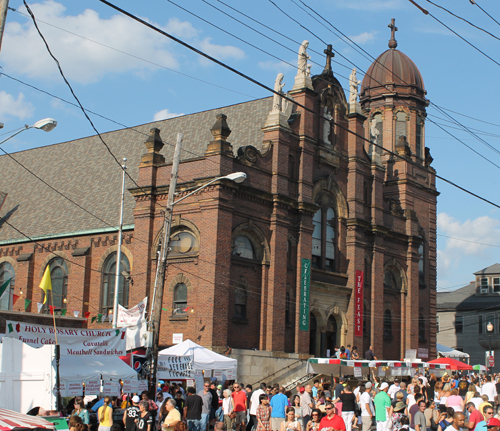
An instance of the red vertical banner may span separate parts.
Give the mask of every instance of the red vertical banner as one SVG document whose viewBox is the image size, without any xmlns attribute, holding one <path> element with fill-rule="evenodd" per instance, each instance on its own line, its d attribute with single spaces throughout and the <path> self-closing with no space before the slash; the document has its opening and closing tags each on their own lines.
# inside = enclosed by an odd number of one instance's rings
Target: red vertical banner
<svg viewBox="0 0 500 431">
<path fill-rule="evenodd" d="M 354 336 L 357 337 L 363 337 L 363 293 L 364 279 L 364 275 L 363 271 L 357 270 L 355 276 L 355 293 L 354 297 L 355 305 L 355 317 L 354 321 L 355 325 Z"/>
</svg>

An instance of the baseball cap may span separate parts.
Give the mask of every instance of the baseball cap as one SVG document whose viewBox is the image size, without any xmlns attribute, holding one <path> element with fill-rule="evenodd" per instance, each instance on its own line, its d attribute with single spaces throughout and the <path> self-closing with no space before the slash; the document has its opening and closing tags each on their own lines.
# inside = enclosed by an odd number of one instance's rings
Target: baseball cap
<svg viewBox="0 0 500 431">
<path fill-rule="evenodd" d="M 299 390 L 300 393 L 304 393 L 305 392 L 305 388 L 304 387 L 300 387 Z"/>
<path fill-rule="evenodd" d="M 380 390 L 384 390 L 384 389 L 389 387 L 388 383 L 387 382 L 383 382 L 380 387 Z"/>
<path fill-rule="evenodd" d="M 132 401 L 135 403 L 139 403 L 140 401 L 140 399 L 138 395 L 136 395 L 132 397 Z"/>
<path fill-rule="evenodd" d="M 486 425 L 486 427 L 500 427 L 500 420 L 496 418 L 492 418 L 490 419 L 489 419 Z"/>
<path fill-rule="evenodd" d="M 369 381 L 365 383 L 365 388 L 370 388 L 372 387 L 372 383 Z"/>
</svg>

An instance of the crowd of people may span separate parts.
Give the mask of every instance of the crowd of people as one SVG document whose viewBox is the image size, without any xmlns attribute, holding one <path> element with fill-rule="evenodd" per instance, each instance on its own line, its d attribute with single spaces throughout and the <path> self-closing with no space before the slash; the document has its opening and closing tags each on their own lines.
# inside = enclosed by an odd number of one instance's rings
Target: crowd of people
<svg viewBox="0 0 500 431">
<path fill-rule="evenodd" d="M 258 388 L 236 382 L 224 388 L 214 382 L 206 382 L 197 392 L 192 386 L 184 390 L 181 386 L 161 384 L 155 400 L 150 399 L 147 392 L 131 397 L 127 395 L 115 401 L 115 406 L 125 408 L 120 422 L 113 421 L 113 400 L 106 396 L 91 407 L 96 413 L 100 431 L 209 431 L 212 427 L 216 431 L 365 431 L 437 431 L 500 431 L 500 410 L 495 410 L 499 407 L 500 381 L 498 375 L 456 374 L 445 374 L 439 379 L 433 373 L 428 376 L 421 373 L 404 381 L 396 378 L 390 383 L 374 376 L 368 381 L 348 380 L 341 376 L 331 381 L 317 379 L 311 384 L 296 387 L 293 391 L 288 391 L 283 387 L 261 383 Z M 76 397 L 70 420 L 70 431 L 88 431 L 89 415 L 82 398 Z"/>
</svg>

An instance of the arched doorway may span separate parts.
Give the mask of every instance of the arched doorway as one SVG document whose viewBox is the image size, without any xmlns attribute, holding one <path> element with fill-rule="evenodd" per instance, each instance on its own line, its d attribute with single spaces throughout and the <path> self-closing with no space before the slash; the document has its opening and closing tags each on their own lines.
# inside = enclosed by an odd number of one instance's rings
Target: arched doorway
<svg viewBox="0 0 500 431">
<path fill-rule="evenodd" d="M 334 347 L 338 345 L 338 331 L 336 318 L 331 314 L 328 319 L 326 329 L 324 333 L 324 339 L 322 353 L 326 358 L 328 353 L 332 356 L 334 355 Z"/>
<path fill-rule="evenodd" d="M 310 329 L 310 335 L 309 354 L 315 356 L 316 356 L 317 334 L 317 321 L 315 315 L 312 313 L 310 313 L 309 325 Z"/>
</svg>

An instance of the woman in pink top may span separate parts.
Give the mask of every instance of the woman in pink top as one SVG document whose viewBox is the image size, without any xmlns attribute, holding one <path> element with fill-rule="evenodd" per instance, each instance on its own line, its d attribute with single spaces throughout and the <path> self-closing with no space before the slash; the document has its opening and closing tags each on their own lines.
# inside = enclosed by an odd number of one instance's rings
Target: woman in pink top
<svg viewBox="0 0 500 431">
<path fill-rule="evenodd" d="M 447 398 L 446 402 L 446 406 L 448 407 L 452 407 L 455 411 L 456 412 L 463 412 L 464 406 L 464 402 L 463 397 L 459 396 L 459 392 L 458 388 L 454 388 L 451 392 L 451 395 Z"/>
</svg>

